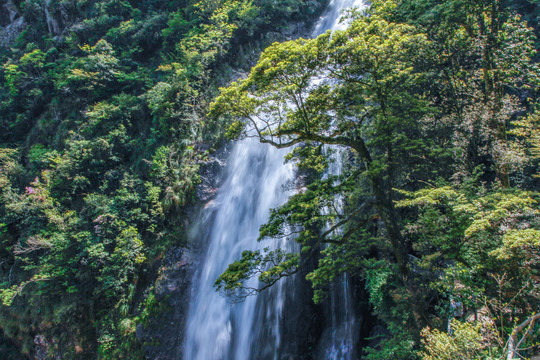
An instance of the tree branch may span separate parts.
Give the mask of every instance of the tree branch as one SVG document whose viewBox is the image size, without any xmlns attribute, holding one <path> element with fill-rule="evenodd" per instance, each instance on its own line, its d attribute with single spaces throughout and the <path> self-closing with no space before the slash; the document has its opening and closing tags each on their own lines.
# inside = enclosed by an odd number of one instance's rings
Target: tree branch
<svg viewBox="0 0 540 360">
<path fill-rule="evenodd" d="M 540 319 L 540 312 L 530 317 L 520 324 L 514 328 L 509 338 L 508 343 L 507 360 L 513 360 L 517 350 L 519 350 L 519 346 L 530 330 L 534 324 L 536 320 Z M 521 340 L 516 345 L 517 339 L 517 334 L 527 326 L 529 326 L 526 332 L 523 336 Z"/>
</svg>

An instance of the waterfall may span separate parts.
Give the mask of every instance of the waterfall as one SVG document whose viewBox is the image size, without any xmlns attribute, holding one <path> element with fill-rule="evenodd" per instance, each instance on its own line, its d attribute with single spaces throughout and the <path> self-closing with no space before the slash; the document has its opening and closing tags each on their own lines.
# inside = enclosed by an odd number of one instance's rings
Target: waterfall
<svg viewBox="0 0 540 360">
<path fill-rule="evenodd" d="M 317 358 L 320 360 L 351 360 L 356 359 L 355 344 L 358 333 L 358 321 L 354 312 L 352 295 L 350 290 L 348 274 L 344 273 L 330 285 L 329 292 L 328 308 L 327 311 L 328 324 L 323 333 L 319 342 L 319 353 Z M 327 173 L 329 175 L 340 175 L 343 171 L 343 157 L 347 156 L 348 152 L 345 148 L 337 146 L 328 146 L 324 149 L 331 160 Z M 343 199 L 338 198 L 335 205 L 338 211 L 342 210 L 343 204 Z"/>
<path fill-rule="evenodd" d="M 286 281 L 281 281 L 268 291 L 258 296 L 253 296 L 240 303 L 232 304 L 214 290 L 213 283 L 232 261 L 239 259 L 242 251 L 259 249 L 263 247 L 293 249 L 295 245 L 280 239 L 261 244 L 257 242 L 259 227 L 268 220 L 270 209 L 280 206 L 292 195 L 295 177 L 293 165 L 283 163 L 288 150 L 279 150 L 267 145 L 261 144 L 256 140 L 249 138 L 235 143 L 229 157 L 222 185 L 211 208 L 206 210 L 205 231 L 199 232 L 199 241 L 207 243 L 206 253 L 192 281 L 192 293 L 186 328 L 184 360 L 222 360 L 277 359 L 280 344 L 285 341 L 280 335 L 281 314 L 284 306 L 284 295 L 287 290 Z M 362 6 L 362 0 L 333 0 L 315 28 L 314 37 L 330 29 L 334 30 L 344 26 L 339 21 L 341 11 L 352 6 Z M 336 352 L 336 356 L 327 359 L 350 359 Z M 341 327 L 340 315 L 336 320 L 336 329 Z M 340 346 L 330 342 L 329 348 Z M 337 299 L 344 297 L 331 295 Z"/>
</svg>

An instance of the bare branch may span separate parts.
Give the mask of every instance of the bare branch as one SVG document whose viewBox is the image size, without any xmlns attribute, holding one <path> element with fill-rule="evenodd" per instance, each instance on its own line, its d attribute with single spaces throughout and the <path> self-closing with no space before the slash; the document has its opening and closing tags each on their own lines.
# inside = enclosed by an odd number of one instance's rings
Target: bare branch
<svg viewBox="0 0 540 360">
<path fill-rule="evenodd" d="M 530 317 L 520 324 L 514 328 L 509 338 L 508 343 L 507 360 L 511 360 L 514 359 L 514 355 L 519 355 L 515 351 L 519 350 L 519 346 L 530 330 L 534 324 L 536 320 L 540 319 L 540 312 Z M 523 336 L 521 340 L 516 345 L 517 339 L 517 334 L 523 330 L 527 325 L 528 327 L 526 332 Z"/>
<path fill-rule="evenodd" d="M 52 248 L 52 244 L 46 241 L 40 236 L 31 236 L 26 240 L 26 244 L 24 246 L 19 243 L 14 248 L 13 252 L 15 255 L 19 255 L 28 253 L 44 249 L 48 249 Z"/>
</svg>

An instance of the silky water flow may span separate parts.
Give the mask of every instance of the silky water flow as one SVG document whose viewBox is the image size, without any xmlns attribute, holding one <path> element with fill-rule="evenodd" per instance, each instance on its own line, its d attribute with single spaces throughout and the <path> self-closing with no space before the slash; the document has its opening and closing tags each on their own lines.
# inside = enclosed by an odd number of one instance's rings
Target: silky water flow
<svg viewBox="0 0 540 360">
<path fill-rule="evenodd" d="M 287 340 L 280 337 L 281 316 L 283 309 L 288 279 L 282 280 L 271 289 L 257 296 L 251 296 L 239 303 L 232 303 L 215 291 L 213 285 L 218 276 L 226 269 L 228 264 L 240 258 L 242 250 L 258 250 L 264 247 L 289 249 L 294 250 L 294 243 L 278 239 L 257 243 L 259 227 L 268 220 L 270 209 L 282 205 L 294 192 L 295 174 L 293 165 L 284 163 L 285 149 L 279 150 L 250 137 L 234 143 L 224 173 L 223 183 L 219 190 L 214 203 L 206 210 L 205 231 L 199 231 L 199 240 L 207 243 L 206 252 L 193 278 L 191 300 L 187 321 L 186 336 L 184 343 L 184 360 L 226 360 L 277 359 L 280 346 Z M 354 325 L 350 318 L 350 298 L 346 276 L 342 281 L 334 286 L 330 295 L 331 319 L 321 341 L 320 359 L 350 360 L 352 355 Z M 363 6 L 362 0 L 332 0 L 315 28 L 314 37 L 330 29 L 335 30 L 346 26 L 338 20 L 343 9 Z M 332 174 L 340 170 L 331 170 Z M 260 329 L 261 323 L 266 328 Z"/>
</svg>

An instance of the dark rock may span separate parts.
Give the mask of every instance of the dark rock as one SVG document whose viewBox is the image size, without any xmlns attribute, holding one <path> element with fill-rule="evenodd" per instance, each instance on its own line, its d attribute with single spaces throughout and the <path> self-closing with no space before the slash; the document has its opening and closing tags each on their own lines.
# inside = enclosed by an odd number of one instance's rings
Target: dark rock
<svg viewBox="0 0 540 360">
<path fill-rule="evenodd" d="M 285 319 L 280 326 L 280 334 L 283 339 L 287 339 L 287 341 L 283 341 L 279 349 L 280 359 L 287 360 L 307 360 L 314 359 L 316 355 L 316 348 L 323 329 L 324 315 L 322 305 L 313 303 L 313 290 L 310 282 L 306 280 L 306 276 L 309 271 L 306 267 L 290 282 L 286 292 L 285 302 L 281 317 Z M 314 264 L 312 262 L 309 268 L 312 268 Z M 316 261 L 313 258 L 311 262 Z"/>
<path fill-rule="evenodd" d="M 389 331 L 383 326 L 379 324 L 373 326 L 369 334 L 369 339 L 370 339 L 367 345 L 372 348 L 376 348 L 381 342 L 384 338 L 388 338 L 392 336 L 391 335 Z"/>
<path fill-rule="evenodd" d="M 48 354 L 49 343 L 46 338 L 42 335 L 36 335 L 34 339 L 35 347 L 35 352 L 34 359 L 37 360 L 44 360 L 48 359 L 47 352 Z"/>
<path fill-rule="evenodd" d="M 6 47 L 13 43 L 16 39 L 26 27 L 26 24 L 23 17 L 21 17 L 16 8 L 11 0 L 0 0 L 0 47 Z"/>
<path fill-rule="evenodd" d="M 136 329 L 136 338 L 143 343 L 146 358 L 154 360 L 177 360 L 182 359 L 182 346 L 185 330 L 185 321 L 189 305 L 190 293 L 190 284 L 194 268 L 194 264 L 190 250 L 183 248 L 172 248 L 167 253 L 162 263 L 154 288 L 154 292 L 161 311 L 154 315 L 145 328 L 139 324 Z"/>
<path fill-rule="evenodd" d="M 156 314 L 145 326 L 138 325 L 136 329 L 136 337 L 143 345 L 145 353 L 147 359 L 158 360 L 181 360 L 182 356 L 187 316 L 187 312 L 189 308 L 191 281 L 198 262 L 200 244 L 193 244 L 193 249 L 179 247 L 171 248 L 161 262 L 154 285 L 154 291 L 161 313 Z M 200 170 L 201 181 L 196 190 L 198 201 L 196 206 L 189 210 L 192 220 L 192 233 L 197 231 L 197 226 L 200 221 L 201 209 L 210 206 L 221 184 L 223 171 L 230 151 L 230 144 L 224 144 L 203 163 Z M 210 150 L 206 145 L 196 145 L 196 151 L 201 152 Z"/>
<path fill-rule="evenodd" d="M 11 24 L 14 20 L 14 18 L 17 14 L 12 7 L 12 5 L 10 1 L 4 0 L 0 2 L 0 27 L 5 27 Z"/>
</svg>

